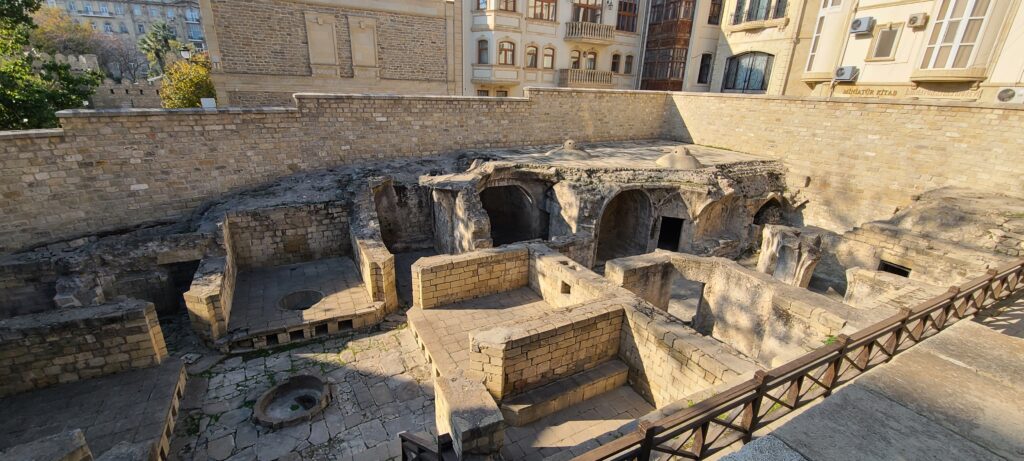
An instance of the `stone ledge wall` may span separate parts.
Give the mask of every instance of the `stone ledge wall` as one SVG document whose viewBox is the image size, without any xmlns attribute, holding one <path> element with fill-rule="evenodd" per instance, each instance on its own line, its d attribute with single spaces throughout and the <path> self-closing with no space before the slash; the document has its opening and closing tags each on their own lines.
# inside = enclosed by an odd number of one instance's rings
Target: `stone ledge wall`
<svg viewBox="0 0 1024 461">
<path fill-rule="evenodd" d="M 623 320 L 623 306 L 620 299 L 585 305 L 577 309 L 561 310 L 545 316 L 471 334 L 470 367 L 474 372 L 483 374 L 485 387 L 496 400 L 507 398 L 589 369 L 615 357 L 619 349 L 620 331 Z"/>
<path fill-rule="evenodd" d="M 0 397 L 43 387 L 97 377 L 131 369 L 144 368 L 161 363 L 168 354 L 154 306 L 150 303 L 133 300 L 97 306 L 67 309 L 0 320 Z"/>
<path fill-rule="evenodd" d="M 500 452 L 504 442 L 504 419 L 497 405 L 480 382 L 466 377 L 457 372 L 451 376 L 439 376 L 434 378 L 435 412 L 435 422 L 438 434 L 451 434 L 455 452 L 461 455 L 474 454 L 491 454 Z"/>
<path fill-rule="evenodd" d="M 229 256 L 241 268 L 277 266 L 341 256 L 348 256 L 352 254 L 347 210 L 335 203 L 319 203 L 306 205 L 293 205 L 245 211 L 227 215 L 224 222 L 225 238 L 231 240 Z"/>
<path fill-rule="evenodd" d="M 226 334 L 230 318 L 231 308 L 237 273 L 237 266 L 226 257 L 221 256 L 202 260 L 188 291 L 183 294 L 193 330 L 204 340 L 211 344 Z"/>
<path fill-rule="evenodd" d="M 913 101 L 822 100 L 785 97 L 691 93 L 673 93 L 666 107 L 666 137 L 781 159 L 789 169 L 787 179 L 791 190 L 802 190 L 800 197 L 811 200 L 804 211 L 805 222 L 837 231 L 847 230 L 864 222 L 888 218 L 898 208 L 907 206 L 915 194 L 945 186 L 957 186 L 1024 197 L 1024 163 L 1019 155 L 1024 149 L 1024 110 L 1018 106 L 997 106 L 957 103 L 932 103 Z"/>
<path fill-rule="evenodd" d="M 555 89 L 529 90 L 529 98 L 508 98 L 297 95 L 297 109 L 156 110 L 152 109 L 60 112 L 63 130 L 35 130 L 0 133 L 0 243 L 0 255 L 35 244 L 121 228 L 155 220 L 182 218 L 203 202 L 232 191 L 248 188 L 300 171 L 340 166 L 363 161 L 433 155 L 465 149 L 562 143 L 567 137 L 587 142 L 659 138 L 667 93 Z"/>
<path fill-rule="evenodd" d="M 412 265 L 413 306 L 426 309 L 503 292 L 527 286 L 529 275 L 529 250 L 523 245 L 510 245 L 498 248 L 479 250 L 454 256 L 444 255 L 422 258 Z"/>
<path fill-rule="evenodd" d="M 550 248 L 545 244 L 527 244 L 530 252 L 529 269 L 529 286 L 550 305 L 557 308 L 583 304 L 606 296 L 605 288 L 608 283 L 599 275 L 583 267 L 568 257 Z"/>
</svg>

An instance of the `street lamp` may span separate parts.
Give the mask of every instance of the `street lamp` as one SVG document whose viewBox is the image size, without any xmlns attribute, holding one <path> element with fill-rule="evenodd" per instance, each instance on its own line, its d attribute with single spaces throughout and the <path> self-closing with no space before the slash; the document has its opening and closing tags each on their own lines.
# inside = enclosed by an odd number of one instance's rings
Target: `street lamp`
<svg viewBox="0 0 1024 461">
<path fill-rule="evenodd" d="M 181 57 L 186 60 L 190 60 L 192 53 L 188 48 L 183 47 L 182 49 L 181 47 L 180 53 Z"/>
</svg>

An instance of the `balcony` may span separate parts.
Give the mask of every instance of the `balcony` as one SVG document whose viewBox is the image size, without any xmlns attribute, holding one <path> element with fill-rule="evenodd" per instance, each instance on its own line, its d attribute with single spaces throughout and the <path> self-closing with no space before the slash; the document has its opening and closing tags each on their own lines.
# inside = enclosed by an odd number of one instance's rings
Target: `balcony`
<svg viewBox="0 0 1024 461">
<path fill-rule="evenodd" d="M 566 22 L 565 40 L 568 41 L 600 45 L 608 45 L 614 43 L 614 34 L 615 30 L 613 25 L 609 25 L 586 22 Z"/>
<path fill-rule="evenodd" d="M 584 69 L 559 69 L 558 74 L 558 86 L 565 88 L 609 88 L 613 86 L 613 73 L 609 71 L 603 71 Z"/>
</svg>

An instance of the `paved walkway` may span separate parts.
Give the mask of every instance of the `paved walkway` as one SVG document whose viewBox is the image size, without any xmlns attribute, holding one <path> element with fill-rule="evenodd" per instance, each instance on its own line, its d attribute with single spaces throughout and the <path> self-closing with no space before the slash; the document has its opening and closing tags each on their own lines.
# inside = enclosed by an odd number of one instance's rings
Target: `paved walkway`
<svg viewBox="0 0 1024 461">
<path fill-rule="evenodd" d="M 842 388 L 831 397 L 812 407 L 736 453 L 724 458 L 730 461 L 762 460 L 833 461 L 880 459 L 919 460 L 1024 460 L 1024 352 L 1024 294 L 1002 304 L 1002 310 L 994 315 L 961 322 L 899 355 L 891 362 L 869 372 Z"/>
</svg>

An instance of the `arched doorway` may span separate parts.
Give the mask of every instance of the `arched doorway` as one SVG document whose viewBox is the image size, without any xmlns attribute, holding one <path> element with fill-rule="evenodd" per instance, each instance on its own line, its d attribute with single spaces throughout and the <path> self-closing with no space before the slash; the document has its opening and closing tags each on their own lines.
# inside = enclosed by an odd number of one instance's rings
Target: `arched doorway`
<svg viewBox="0 0 1024 461">
<path fill-rule="evenodd" d="M 479 194 L 482 204 L 490 219 L 491 237 L 492 241 L 495 246 L 535 239 L 548 239 L 548 213 L 535 204 L 529 195 L 522 187 L 515 185 L 487 187 Z"/>
<path fill-rule="evenodd" d="M 772 198 L 762 205 L 758 211 L 754 214 L 753 223 L 756 225 L 762 226 L 766 224 L 785 224 L 785 218 L 783 209 L 780 203 L 776 199 Z"/>
<path fill-rule="evenodd" d="M 612 259 L 646 253 L 651 232 L 652 218 L 652 206 L 648 195 L 640 190 L 628 190 L 619 193 L 607 204 L 601 217 L 598 230 L 597 259 L 600 262 Z"/>
</svg>

